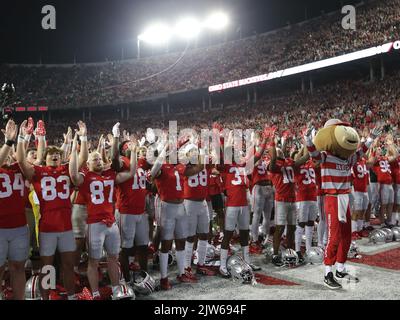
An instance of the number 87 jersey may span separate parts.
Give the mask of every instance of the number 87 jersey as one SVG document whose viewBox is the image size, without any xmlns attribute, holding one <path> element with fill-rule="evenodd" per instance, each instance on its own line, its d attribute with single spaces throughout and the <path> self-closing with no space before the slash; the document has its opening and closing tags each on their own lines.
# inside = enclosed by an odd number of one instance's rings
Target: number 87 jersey
<svg viewBox="0 0 400 320">
<path fill-rule="evenodd" d="M 39 200 L 40 206 L 40 213 L 39 232 L 62 232 L 72 230 L 71 215 L 71 203 L 70 199 L 71 189 L 71 182 L 67 165 L 63 165 L 58 167 L 38 166 L 34 166 L 35 173 L 32 180 L 32 183 Z"/>
</svg>

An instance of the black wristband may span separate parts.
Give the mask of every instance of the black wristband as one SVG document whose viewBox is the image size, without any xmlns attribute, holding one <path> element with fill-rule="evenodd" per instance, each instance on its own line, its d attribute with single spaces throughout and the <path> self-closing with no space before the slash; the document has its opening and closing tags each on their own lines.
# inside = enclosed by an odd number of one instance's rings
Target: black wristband
<svg viewBox="0 0 400 320">
<path fill-rule="evenodd" d="M 6 140 L 5 144 L 11 147 L 15 144 L 15 141 L 11 140 Z"/>
</svg>

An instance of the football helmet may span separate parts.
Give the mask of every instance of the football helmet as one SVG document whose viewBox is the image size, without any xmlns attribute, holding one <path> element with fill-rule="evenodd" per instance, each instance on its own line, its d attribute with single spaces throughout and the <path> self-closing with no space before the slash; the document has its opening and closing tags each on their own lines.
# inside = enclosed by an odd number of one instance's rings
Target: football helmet
<svg viewBox="0 0 400 320">
<path fill-rule="evenodd" d="M 390 242 L 393 241 L 393 233 L 391 229 L 387 228 L 383 228 L 381 229 L 386 235 L 386 242 Z"/>
<path fill-rule="evenodd" d="M 360 259 L 362 257 L 359 253 L 359 250 L 357 245 L 355 241 L 352 241 L 350 246 L 348 254 L 348 258 L 353 259 L 355 258 Z"/>
<path fill-rule="evenodd" d="M 219 256 L 218 249 L 212 245 L 207 245 L 205 262 L 204 263 L 205 266 L 220 266 L 220 261 Z M 198 254 L 197 249 L 194 253 L 194 257 L 193 262 L 196 266 L 198 263 Z"/>
<path fill-rule="evenodd" d="M 237 254 L 233 254 L 235 255 L 230 256 L 227 261 L 227 269 L 230 274 L 232 277 L 232 279 L 242 281 L 242 283 L 247 283 L 256 284 L 256 282 L 254 274 L 249 264 L 245 262 L 243 258 L 239 255 Z"/>
<path fill-rule="evenodd" d="M 268 263 L 272 262 L 272 258 L 274 253 L 273 244 L 269 242 L 267 243 L 266 243 L 264 252 L 265 254 L 267 264 Z"/>
<path fill-rule="evenodd" d="M 124 300 L 122 299 L 131 300 L 135 300 L 135 295 L 133 290 L 128 284 L 123 281 L 122 281 L 115 292 L 113 292 L 112 299 L 113 300 Z"/>
<path fill-rule="evenodd" d="M 379 243 L 385 243 L 386 241 L 386 236 L 387 236 L 385 232 L 380 229 L 376 229 L 378 230 L 373 230 L 369 235 L 369 242 L 374 244 Z"/>
<path fill-rule="evenodd" d="M 400 241 L 400 227 L 393 227 L 392 230 L 393 235 L 393 239 L 396 241 Z"/>
<path fill-rule="evenodd" d="M 285 266 L 289 267 L 293 267 L 297 266 L 298 262 L 299 262 L 299 258 L 295 250 L 291 249 L 287 249 L 282 252 L 282 260 Z"/>
<path fill-rule="evenodd" d="M 324 252 L 322 248 L 318 247 L 311 247 L 307 253 L 306 254 L 306 261 L 311 264 L 322 264 L 323 262 L 324 256 Z"/>
<path fill-rule="evenodd" d="M 39 275 L 33 275 L 32 277 L 27 280 L 25 287 L 25 299 L 28 300 L 41 300 L 41 295 L 39 285 Z"/>
<path fill-rule="evenodd" d="M 133 287 L 134 291 L 140 294 L 144 295 L 148 295 L 155 291 L 156 285 L 155 280 L 146 272 L 142 270 L 134 274 L 134 278 Z"/>
</svg>

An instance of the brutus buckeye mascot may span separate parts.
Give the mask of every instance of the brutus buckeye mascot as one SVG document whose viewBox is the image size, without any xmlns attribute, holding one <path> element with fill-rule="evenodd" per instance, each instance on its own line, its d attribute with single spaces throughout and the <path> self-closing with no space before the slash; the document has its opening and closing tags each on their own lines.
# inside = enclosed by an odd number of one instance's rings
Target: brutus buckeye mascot
<svg viewBox="0 0 400 320">
<path fill-rule="evenodd" d="M 371 132 L 365 143 L 360 144 L 360 139 L 357 131 L 348 124 L 337 119 L 330 119 L 325 124 L 323 128 L 319 130 L 313 141 L 312 137 L 313 127 L 309 125 L 306 132 L 305 137 L 306 144 L 311 157 L 316 161 L 320 163 L 321 169 L 321 189 L 324 195 L 324 209 L 328 232 L 328 241 L 325 251 L 324 259 L 325 269 L 325 278 L 324 283 L 331 289 L 340 289 L 341 285 L 337 281 L 333 275 L 332 268 L 335 263 L 337 264 L 336 273 L 336 278 L 343 279 L 354 282 L 359 282 L 358 278 L 349 274 L 344 265 L 346 261 L 351 242 L 351 216 L 349 204 L 349 195 L 351 191 L 351 168 L 357 161 L 368 149 L 372 144 L 373 140 L 379 136 L 382 131 L 378 128 L 374 128 Z"/>
</svg>

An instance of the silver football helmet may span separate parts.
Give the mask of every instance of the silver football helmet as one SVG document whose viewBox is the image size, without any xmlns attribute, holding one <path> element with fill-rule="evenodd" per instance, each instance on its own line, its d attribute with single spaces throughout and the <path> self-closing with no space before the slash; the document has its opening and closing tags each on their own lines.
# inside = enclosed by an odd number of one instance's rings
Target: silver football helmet
<svg viewBox="0 0 400 320">
<path fill-rule="evenodd" d="M 220 266 L 220 259 L 218 251 L 216 247 L 212 245 L 207 245 L 206 252 L 206 256 L 204 264 L 206 266 Z M 197 249 L 194 253 L 194 257 L 193 262 L 196 266 L 198 263 L 198 254 Z"/>
<path fill-rule="evenodd" d="M 266 262 L 269 263 L 273 260 L 272 259 L 274 253 L 273 244 L 269 242 L 268 243 L 267 242 L 265 246 L 264 253 L 266 258 Z"/>
<path fill-rule="evenodd" d="M 369 242 L 374 244 L 381 243 L 385 243 L 386 241 L 386 236 L 387 236 L 385 232 L 380 229 L 376 229 L 376 230 L 371 231 L 369 235 Z"/>
<path fill-rule="evenodd" d="M 387 228 L 383 228 L 381 229 L 386 235 L 386 242 L 390 242 L 393 241 L 393 233 L 391 229 Z"/>
<path fill-rule="evenodd" d="M 234 280 L 238 280 L 243 282 L 241 283 L 247 283 L 256 284 L 256 282 L 254 274 L 249 264 L 245 262 L 243 258 L 239 255 L 237 254 L 233 254 L 235 255 L 230 256 L 227 261 L 227 269 L 228 271 L 231 275 Z"/>
<path fill-rule="evenodd" d="M 363 257 L 360 255 L 358 247 L 355 241 L 352 241 L 350 246 L 348 254 L 348 258 L 352 259 L 356 258 L 359 259 Z"/>
<path fill-rule="evenodd" d="M 295 250 L 291 249 L 286 249 L 286 250 L 282 252 L 282 260 L 284 264 L 288 267 L 294 267 L 298 265 L 299 259 L 299 258 Z"/>
<path fill-rule="evenodd" d="M 136 273 L 135 274 L 135 278 L 133 285 L 134 290 L 138 293 L 144 295 L 148 295 L 155 291 L 156 285 L 155 280 L 146 272 L 142 270 Z"/>
<path fill-rule="evenodd" d="M 25 287 L 25 299 L 28 300 L 41 300 L 41 296 L 39 284 L 39 275 L 33 275 L 32 277 L 27 280 Z"/>
<path fill-rule="evenodd" d="M 400 227 L 393 227 L 392 230 L 393 235 L 393 239 L 396 241 L 400 241 Z"/>
<path fill-rule="evenodd" d="M 318 247 L 311 247 L 306 254 L 306 256 L 305 257 L 307 262 L 311 264 L 321 264 L 323 263 L 324 255 L 324 251 L 322 248 Z"/>
<path fill-rule="evenodd" d="M 133 290 L 126 282 L 122 281 L 115 292 L 114 292 L 112 296 L 112 300 L 135 300 L 135 295 Z"/>
</svg>

